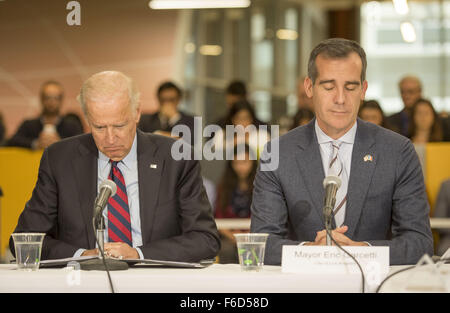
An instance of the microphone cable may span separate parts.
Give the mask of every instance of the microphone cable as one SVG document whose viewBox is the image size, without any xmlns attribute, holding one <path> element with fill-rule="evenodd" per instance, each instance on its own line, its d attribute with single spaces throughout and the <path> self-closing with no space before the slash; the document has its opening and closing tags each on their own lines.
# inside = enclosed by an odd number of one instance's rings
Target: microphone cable
<svg viewBox="0 0 450 313">
<path fill-rule="evenodd" d="M 112 281 L 108 267 L 106 261 L 105 262 L 105 257 L 103 249 L 101 248 L 97 237 L 95 225 L 95 217 L 92 221 L 94 233 L 95 238 L 97 245 L 102 257 L 101 258 L 106 271 L 109 283 L 111 293 L 115 293 L 114 287 Z"/>
<path fill-rule="evenodd" d="M 407 267 L 397 271 L 396 272 L 389 275 L 383 280 L 377 288 L 376 293 L 380 293 L 382 286 L 390 279 L 400 273 L 411 270 L 412 269 L 417 268 L 417 265 L 414 265 Z M 439 259 L 439 261 L 443 261 L 445 263 L 450 261 L 450 258 L 446 258 L 444 259 Z M 419 266 L 430 265 L 428 264 L 421 264 L 423 265 L 419 265 Z"/>
<path fill-rule="evenodd" d="M 326 231 L 330 238 L 333 243 L 346 254 L 352 258 L 352 259 L 357 265 L 358 266 L 361 273 L 362 283 L 362 293 L 365 293 L 365 278 L 363 270 L 360 264 L 357 260 L 356 258 L 343 248 L 340 244 L 336 242 L 332 236 L 330 231 L 329 231 L 328 227 L 325 227 Z M 333 216 L 334 218 L 334 213 Z"/>
</svg>

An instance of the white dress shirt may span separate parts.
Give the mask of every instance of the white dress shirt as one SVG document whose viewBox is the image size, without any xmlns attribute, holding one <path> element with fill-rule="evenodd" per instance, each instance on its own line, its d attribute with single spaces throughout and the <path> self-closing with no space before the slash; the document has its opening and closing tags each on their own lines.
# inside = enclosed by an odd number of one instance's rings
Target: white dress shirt
<svg viewBox="0 0 450 313">
<path fill-rule="evenodd" d="M 139 196 L 138 171 L 137 154 L 137 137 L 136 134 L 131 148 L 126 157 L 117 164 L 124 178 L 126 187 L 131 223 L 132 245 L 137 251 L 141 259 L 144 259 L 143 253 L 138 247 L 143 245 L 142 239 L 140 213 Z M 104 180 L 108 179 L 111 169 L 110 159 L 99 150 L 98 165 L 98 169 L 97 192 L 99 192 L 99 187 Z M 108 242 L 108 212 L 107 208 L 102 212 L 105 223 L 105 234 L 104 243 Z M 80 256 L 86 249 L 80 249 L 75 253 L 74 257 Z"/>
</svg>

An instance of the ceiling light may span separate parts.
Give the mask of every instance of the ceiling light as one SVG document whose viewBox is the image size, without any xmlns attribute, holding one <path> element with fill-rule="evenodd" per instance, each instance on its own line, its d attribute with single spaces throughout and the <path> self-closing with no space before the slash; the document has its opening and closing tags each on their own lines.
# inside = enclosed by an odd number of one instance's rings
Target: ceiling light
<svg viewBox="0 0 450 313">
<path fill-rule="evenodd" d="M 221 54 L 222 52 L 222 47 L 218 45 L 201 45 L 199 49 L 200 54 L 205 55 L 213 56 L 217 56 Z"/>
<path fill-rule="evenodd" d="M 152 0 L 148 2 L 151 9 L 195 9 L 218 8 L 244 8 L 250 6 L 250 0 Z"/>
<path fill-rule="evenodd" d="M 288 29 L 278 29 L 276 33 L 277 38 L 281 39 L 282 40 L 296 40 L 298 37 L 298 35 L 297 31 Z"/>
<path fill-rule="evenodd" d="M 405 15 L 408 14 L 409 10 L 409 9 L 408 5 L 407 0 L 393 0 L 393 2 L 394 8 L 397 13 L 401 15 Z"/>
<path fill-rule="evenodd" d="M 415 29 L 412 23 L 408 22 L 403 22 L 400 27 L 401 29 L 401 33 L 404 41 L 410 43 L 415 42 L 416 40 L 416 34 Z"/>
</svg>

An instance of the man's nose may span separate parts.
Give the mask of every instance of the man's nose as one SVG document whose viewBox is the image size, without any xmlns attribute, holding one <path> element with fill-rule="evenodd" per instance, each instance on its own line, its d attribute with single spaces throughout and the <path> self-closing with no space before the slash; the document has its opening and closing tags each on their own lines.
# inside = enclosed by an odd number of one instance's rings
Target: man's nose
<svg viewBox="0 0 450 313">
<path fill-rule="evenodd" d="M 106 131 L 106 139 L 109 144 L 113 144 L 115 139 L 115 133 L 113 128 L 107 128 Z"/>
<path fill-rule="evenodd" d="M 336 104 L 344 104 L 345 100 L 345 95 L 344 88 L 336 88 L 336 90 L 335 99 L 334 99 Z"/>
</svg>

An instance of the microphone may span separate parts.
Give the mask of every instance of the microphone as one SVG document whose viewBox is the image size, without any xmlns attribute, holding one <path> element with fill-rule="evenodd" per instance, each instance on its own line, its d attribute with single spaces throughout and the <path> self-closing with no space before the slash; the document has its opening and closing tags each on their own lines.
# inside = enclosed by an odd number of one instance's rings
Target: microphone
<svg viewBox="0 0 450 313">
<path fill-rule="evenodd" d="M 337 191 L 341 185 L 341 180 L 338 176 L 330 175 L 325 178 L 323 182 L 323 186 L 325 190 L 325 196 L 324 201 L 323 214 L 325 218 L 325 228 L 331 231 L 331 223 L 333 215 L 333 210 L 335 205 L 336 199 L 336 195 Z M 328 240 L 330 238 L 327 238 L 327 242 Z"/>
<path fill-rule="evenodd" d="M 102 213 L 108 202 L 109 198 L 115 195 L 117 191 L 117 185 L 112 181 L 108 179 L 102 182 L 99 187 L 100 191 L 94 202 L 94 211 L 92 223 L 96 242 L 99 252 L 98 259 L 93 259 L 85 260 L 80 263 L 81 270 L 99 270 L 107 272 L 111 292 L 114 293 L 114 287 L 110 276 L 109 271 L 122 270 L 128 269 L 128 263 L 118 260 L 106 259 L 104 253 L 104 236 L 105 228 L 104 219 Z"/>
<path fill-rule="evenodd" d="M 102 182 L 99 189 L 100 189 L 99 193 L 95 200 L 94 205 L 94 214 L 93 216 L 95 221 L 99 221 L 99 219 L 110 197 L 114 196 L 117 192 L 117 188 L 116 184 L 112 181 L 108 179 Z"/>
</svg>

